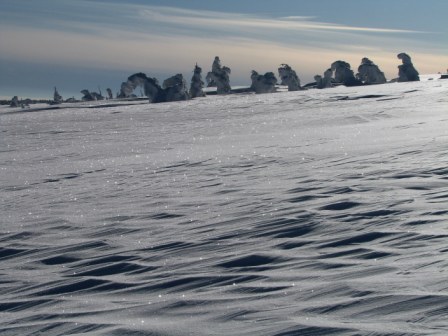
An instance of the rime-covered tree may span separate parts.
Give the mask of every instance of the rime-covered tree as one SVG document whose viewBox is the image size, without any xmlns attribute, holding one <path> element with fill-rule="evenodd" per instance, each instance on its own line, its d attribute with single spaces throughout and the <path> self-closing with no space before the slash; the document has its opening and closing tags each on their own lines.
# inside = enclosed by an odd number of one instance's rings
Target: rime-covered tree
<svg viewBox="0 0 448 336">
<path fill-rule="evenodd" d="M 331 64 L 331 69 L 334 73 L 334 76 L 335 82 L 340 83 L 346 86 L 355 86 L 363 84 L 358 80 L 356 79 L 349 63 L 340 60 L 335 62 Z"/>
<path fill-rule="evenodd" d="M 138 87 L 142 87 L 146 96 L 148 97 L 150 103 L 156 103 L 172 101 L 186 100 L 190 99 L 186 84 L 182 74 L 178 74 L 167 79 L 163 83 L 163 87 L 159 85 L 158 79 L 149 77 L 145 74 L 140 72 L 141 73 L 136 73 L 128 77 L 127 81 L 122 83 L 120 92 L 117 98 L 126 98 L 131 97 L 134 90 Z"/>
<path fill-rule="evenodd" d="M 258 94 L 263 93 L 271 93 L 276 91 L 277 78 L 275 76 L 273 72 L 268 72 L 263 75 L 259 75 L 255 70 L 252 70 L 251 77 L 252 85 L 251 83 L 251 88 L 254 92 Z"/>
<path fill-rule="evenodd" d="M 191 98 L 202 97 L 206 96 L 205 95 L 204 90 L 203 92 L 204 83 L 202 80 L 202 68 L 200 67 L 196 64 L 194 69 L 190 87 L 190 94 Z"/>
<path fill-rule="evenodd" d="M 20 105 L 19 101 L 18 96 L 14 96 L 11 101 L 10 103 L 10 107 L 19 107 Z"/>
<path fill-rule="evenodd" d="M 163 88 L 165 96 L 165 101 L 169 102 L 176 101 L 189 100 L 190 96 L 188 91 L 186 82 L 182 74 L 177 74 L 167 79 L 163 83 Z"/>
<path fill-rule="evenodd" d="M 212 71 L 207 74 L 206 78 L 209 87 L 212 86 L 217 86 L 217 94 L 225 94 L 230 93 L 231 89 L 229 75 L 230 77 L 231 69 L 225 66 L 221 66 L 220 58 L 216 56 L 212 65 Z"/>
<path fill-rule="evenodd" d="M 53 103 L 58 104 L 62 103 L 63 99 L 61 95 L 59 93 L 56 87 L 54 87 Z"/>
<path fill-rule="evenodd" d="M 102 95 L 96 92 L 90 92 L 89 90 L 85 89 L 80 92 L 83 94 L 82 100 L 85 101 L 90 101 L 103 100 L 104 98 Z"/>
<path fill-rule="evenodd" d="M 316 88 L 321 89 L 327 88 L 331 88 L 333 85 L 332 77 L 333 71 L 332 73 L 331 67 L 324 72 L 324 76 L 323 77 L 319 75 L 314 76 L 314 78 L 316 82 Z"/>
<path fill-rule="evenodd" d="M 386 83 L 386 79 L 384 73 L 380 71 L 379 67 L 376 65 L 369 59 L 365 57 L 362 59 L 361 64 L 358 68 L 358 72 L 356 76 L 358 80 L 359 80 L 364 84 L 381 84 Z"/>
<path fill-rule="evenodd" d="M 288 91 L 295 91 L 300 90 L 300 80 L 295 71 L 287 64 L 282 64 L 278 69 L 279 76 L 281 81 L 281 85 L 287 85 L 288 87 Z"/>
<path fill-rule="evenodd" d="M 398 65 L 399 73 L 398 82 L 418 81 L 420 80 L 418 71 L 415 68 L 411 60 L 411 58 L 408 54 L 404 53 L 397 54 L 397 58 L 402 60 L 402 65 Z"/>
</svg>

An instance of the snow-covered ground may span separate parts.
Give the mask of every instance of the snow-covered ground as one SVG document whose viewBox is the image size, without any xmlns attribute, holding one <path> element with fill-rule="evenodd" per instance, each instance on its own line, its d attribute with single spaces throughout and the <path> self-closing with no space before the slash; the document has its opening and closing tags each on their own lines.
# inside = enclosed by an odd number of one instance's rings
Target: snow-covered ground
<svg viewBox="0 0 448 336">
<path fill-rule="evenodd" d="M 53 110 L 0 108 L 0 335 L 365 335 L 448 335 L 448 80 L 432 80 L 419 82 L 257 95 L 246 94 L 208 97 L 186 102 L 160 104 L 130 103 L 115 105 L 107 103 L 65 105 Z"/>
</svg>

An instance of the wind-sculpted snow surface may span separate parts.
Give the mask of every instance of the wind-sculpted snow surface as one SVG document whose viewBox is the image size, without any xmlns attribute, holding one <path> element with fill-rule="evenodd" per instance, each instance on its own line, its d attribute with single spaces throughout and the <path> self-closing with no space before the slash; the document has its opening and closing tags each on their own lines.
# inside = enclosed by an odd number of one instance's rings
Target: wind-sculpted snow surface
<svg viewBox="0 0 448 336">
<path fill-rule="evenodd" d="M 325 335 L 443 335 L 448 333 L 448 209 L 448 150 L 447 81 L 431 81 L 253 95 L 210 96 L 203 99 L 153 105 L 134 102 L 112 107 L 104 101 L 30 112 L 4 107 L 0 110 L 1 153 L 0 160 L 0 265 L 0 335 Z"/>
</svg>

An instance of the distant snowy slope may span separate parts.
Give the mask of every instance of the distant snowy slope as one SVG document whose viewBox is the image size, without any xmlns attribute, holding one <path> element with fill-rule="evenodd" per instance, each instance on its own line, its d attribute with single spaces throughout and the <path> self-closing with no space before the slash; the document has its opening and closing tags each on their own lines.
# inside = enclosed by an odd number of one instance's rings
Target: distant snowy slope
<svg viewBox="0 0 448 336">
<path fill-rule="evenodd" d="M 433 80 L 437 80 L 441 79 L 442 75 L 443 74 L 437 73 L 439 74 L 424 74 L 419 76 L 421 81 Z"/>
</svg>

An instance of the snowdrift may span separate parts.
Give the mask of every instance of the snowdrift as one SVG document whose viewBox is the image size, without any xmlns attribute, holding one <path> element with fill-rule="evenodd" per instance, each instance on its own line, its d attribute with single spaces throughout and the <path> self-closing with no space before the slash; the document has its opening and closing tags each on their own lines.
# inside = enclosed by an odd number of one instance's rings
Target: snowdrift
<svg viewBox="0 0 448 336">
<path fill-rule="evenodd" d="M 428 81 L 257 95 L 248 94 L 206 97 L 190 101 L 154 105 L 138 102 L 106 106 L 94 105 L 63 106 L 54 110 L 1 109 L 0 217 L 0 334 L 5 335 L 337 335 L 439 335 L 448 333 L 447 310 L 448 242 L 448 81 L 435 79 Z"/>
</svg>

